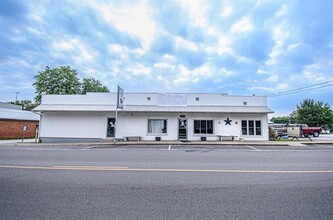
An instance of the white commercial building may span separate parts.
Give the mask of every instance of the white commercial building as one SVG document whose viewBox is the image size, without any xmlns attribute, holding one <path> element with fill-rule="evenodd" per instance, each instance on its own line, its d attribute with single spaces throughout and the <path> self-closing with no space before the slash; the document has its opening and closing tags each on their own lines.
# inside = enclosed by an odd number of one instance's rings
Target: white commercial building
<svg viewBox="0 0 333 220">
<path fill-rule="evenodd" d="M 236 140 L 268 140 L 268 119 L 267 114 L 274 112 L 267 105 L 267 98 L 262 96 L 231 96 L 227 94 L 183 93 L 125 93 L 124 106 L 116 113 L 117 93 L 89 93 L 85 95 L 43 95 L 41 104 L 33 110 L 41 115 L 39 137 L 42 142 L 81 141 L 95 141 L 110 138 L 124 139 L 139 138 L 143 140 L 156 140 L 156 136 L 162 140 L 180 140 L 197 141 L 204 137 L 208 140 L 219 140 L 223 138 L 232 137 Z"/>
</svg>

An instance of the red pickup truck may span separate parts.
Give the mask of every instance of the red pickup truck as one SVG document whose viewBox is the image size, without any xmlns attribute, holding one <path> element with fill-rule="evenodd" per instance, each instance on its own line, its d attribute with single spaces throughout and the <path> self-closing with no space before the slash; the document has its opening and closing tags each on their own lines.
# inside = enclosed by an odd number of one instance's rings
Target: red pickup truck
<svg viewBox="0 0 333 220">
<path fill-rule="evenodd" d="M 322 133 L 322 128 L 320 127 L 308 127 L 308 125 L 306 124 L 301 124 L 302 132 L 303 136 L 313 135 L 313 137 L 317 137 L 321 134 L 319 133 Z"/>
</svg>

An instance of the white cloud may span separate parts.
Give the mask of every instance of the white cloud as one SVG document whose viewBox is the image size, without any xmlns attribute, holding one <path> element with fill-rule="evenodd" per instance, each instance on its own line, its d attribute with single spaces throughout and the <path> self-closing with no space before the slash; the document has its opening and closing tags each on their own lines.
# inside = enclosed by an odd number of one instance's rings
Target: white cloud
<svg viewBox="0 0 333 220">
<path fill-rule="evenodd" d="M 242 19 L 233 24 L 230 31 L 233 33 L 238 33 L 251 31 L 253 28 L 253 26 L 249 18 L 247 17 L 243 17 Z"/>
<path fill-rule="evenodd" d="M 95 6 L 105 20 L 105 21 L 114 26 L 119 30 L 123 31 L 140 38 L 143 42 L 143 46 L 146 48 L 151 43 L 154 38 L 155 33 L 156 29 L 155 25 L 153 21 L 150 17 L 151 13 L 151 10 L 147 3 L 143 2 L 138 2 L 134 5 L 122 5 L 102 4 L 96 3 Z"/>
<path fill-rule="evenodd" d="M 178 48 L 183 47 L 184 47 L 191 50 L 196 51 L 198 51 L 198 46 L 193 42 L 187 40 L 181 37 L 176 37 L 176 45 Z"/>
<path fill-rule="evenodd" d="M 157 62 L 159 63 L 155 63 L 153 66 L 156 68 L 159 68 L 164 69 L 162 68 L 167 68 L 171 67 L 171 65 L 165 62 Z"/>
<path fill-rule="evenodd" d="M 135 49 L 134 52 L 135 53 L 141 55 L 145 54 L 147 51 L 141 48 L 137 48 L 139 49 Z"/>
<path fill-rule="evenodd" d="M 189 81 L 192 81 L 193 79 L 194 78 L 190 77 L 190 72 L 187 68 L 187 67 L 181 64 L 178 68 L 179 68 L 179 74 L 173 81 L 174 84 L 178 84 L 185 83 Z"/>
<path fill-rule="evenodd" d="M 208 64 L 201 66 L 193 70 L 193 75 L 197 76 L 208 77 L 212 76 L 212 72 Z"/>
<path fill-rule="evenodd" d="M 172 55 L 167 54 L 163 55 L 163 59 L 169 61 L 174 61 L 175 59 L 176 58 Z"/>
<path fill-rule="evenodd" d="M 188 11 L 192 22 L 193 22 L 194 25 L 199 26 L 205 27 L 207 26 L 206 22 L 207 23 L 205 15 L 207 8 L 207 2 L 203 0 L 190 0 L 192 1 L 184 0 L 180 0 L 180 5 L 181 5 L 183 9 Z"/>
<path fill-rule="evenodd" d="M 233 13 L 234 9 L 232 5 L 228 5 L 230 6 L 226 6 L 223 11 L 221 15 L 223 18 L 224 16 L 224 18 L 229 16 Z"/>
<path fill-rule="evenodd" d="M 135 63 L 137 64 L 133 67 L 128 68 L 126 69 L 134 75 L 150 75 L 151 71 L 151 69 L 139 63 Z"/>
<path fill-rule="evenodd" d="M 206 64 L 197 68 L 193 70 L 189 70 L 186 66 L 182 65 L 182 64 L 178 66 L 179 70 L 179 75 L 173 81 L 175 85 L 179 84 L 191 82 L 195 83 L 199 81 L 200 79 L 204 78 L 208 78 L 213 76 L 213 73 L 210 66 L 206 62 Z"/>
<path fill-rule="evenodd" d="M 278 76 L 277 75 L 273 75 L 269 77 L 266 79 L 266 81 L 271 82 L 277 82 L 278 80 Z"/>
<path fill-rule="evenodd" d="M 224 76 L 231 76 L 235 74 L 233 72 L 228 70 L 224 68 L 221 68 L 218 72 Z"/>
<path fill-rule="evenodd" d="M 77 38 L 72 38 L 68 40 L 64 40 L 56 41 L 54 42 L 53 47 L 57 50 L 73 50 L 78 46 L 79 42 Z"/>
<path fill-rule="evenodd" d="M 123 46 L 122 46 L 118 44 L 112 44 L 108 45 L 108 47 L 109 51 L 114 52 L 122 52 L 124 50 Z"/>
<path fill-rule="evenodd" d="M 310 82 L 322 82 L 326 80 L 327 80 L 327 75 L 323 74 L 320 70 L 320 69 L 317 64 L 313 64 L 305 67 L 305 69 L 302 74 L 303 74 L 304 78 L 308 80 Z"/>
<path fill-rule="evenodd" d="M 69 53 L 69 55 L 67 54 L 68 58 L 72 58 L 73 59 L 75 63 L 79 64 L 92 61 L 95 58 L 96 54 L 92 50 L 88 49 L 88 46 L 86 45 L 77 38 L 73 38 L 66 40 L 62 40 L 56 41 L 53 43 L 54 55 L 57 55 L 63 57 L 65 52 Z"/>
<path fill-rule="evenodd" d="M 205 47 L 205 51 L 209 53 L 217 53 L 218 55 L 229 54 L 233 54 L 234 52 L 232 48 L 232 42 L 231 37 L 226 34 L 222 33 L 219 33 L 215 32 L 217 40 L 218 38 L 218 42 L 215 46 L 211 44 Z"/>
<path fill-rule="evenodd" d="M 219 41 L 217 51 L 219 55 L 221 55 L 226 53 L 230 53 L 234 50 L 231 47 L 231 43 L 232 43 L 231 39 L 226 35 L 220 35 L 219 37 Z"/>
</svg>

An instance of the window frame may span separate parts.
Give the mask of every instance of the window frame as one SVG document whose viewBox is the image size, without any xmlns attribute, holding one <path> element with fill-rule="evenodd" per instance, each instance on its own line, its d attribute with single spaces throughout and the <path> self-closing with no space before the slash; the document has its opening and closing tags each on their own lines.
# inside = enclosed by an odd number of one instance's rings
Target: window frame
<svg viewBox="0 0 333 220">
<path fill-rule="evenodd" d="M 196 135 L 212 135 L 212 137 L 215 133 L 214 127 L 215 127 L 214 119 L 193 119 L 193 134 Z M 209 125 L 208 121 L 212 123 L 211 124 L 212 128 L 210 129 L 209 126 L 207 125 Z M 200 125 L 200 127 L 198 128 L 196 128 L 196 124 Z M 208 133 L 209 129 L 213 133 Z M 203 127 L 202 125 L 204 121 L 205 123 L 205 124 Z M 197 132 L 196 131 L 196 130 L 200 132 L 199 133 Z M 205 132 L 201 132 L 204 130 L 205 130 Z M 205 127 L 205 129 L 202 128 Z"/>
<path fill-rule="evenodd" d="M 241 120 L 241 131 L 243 136 L 251 136 L 249 137 L 256 136 L 262 136 L 262 120 L 258 120 L 252 119 L 254 120 Z M 246 134 L 244 134 L 244 131 L 246 131 Z M 259 126 L 257 126 L 258 124 L 259 122 Z M 243 125 L 246 124 L 245 126 Z M 258 130 L 259 129 L 261 130 Z"/>
<path fill-rule="evenodd" d="M 168 135 L 168 119 L 162 118 L 148 118 L 147 121 L 147 136 L 151 135 L 152 136 L 157 136 L 155 135 L 164 136 Z M 150 133 L 149 130 L 149 125 L 150 121 L 163 121 L 163 124 L 165 128 L 164 128 L 161 130 L 165 129 L 165 132 L 162 131 L 161 133 Z"/>
</svg>

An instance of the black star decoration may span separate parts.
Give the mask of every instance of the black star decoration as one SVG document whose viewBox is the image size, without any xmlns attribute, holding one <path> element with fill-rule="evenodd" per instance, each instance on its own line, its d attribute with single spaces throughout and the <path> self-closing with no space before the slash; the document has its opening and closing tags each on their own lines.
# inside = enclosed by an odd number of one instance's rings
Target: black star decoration
<svg viewBox="0 0 333 220">
<path fill-rule="evenodd" d="M 225 121 L 225 125 L 231 125 L 232 120 L 228 119 L 230 118 L 228 116 L 226 120 L 223 121 Z"/>
</svg>

